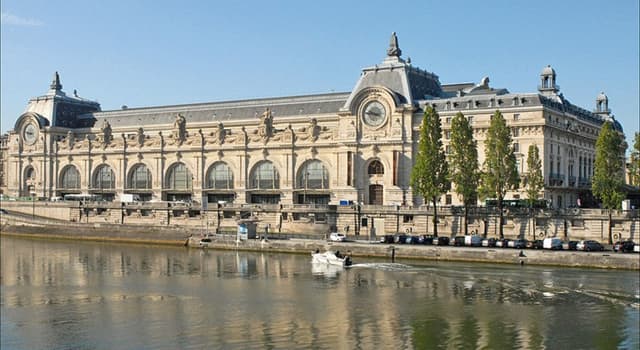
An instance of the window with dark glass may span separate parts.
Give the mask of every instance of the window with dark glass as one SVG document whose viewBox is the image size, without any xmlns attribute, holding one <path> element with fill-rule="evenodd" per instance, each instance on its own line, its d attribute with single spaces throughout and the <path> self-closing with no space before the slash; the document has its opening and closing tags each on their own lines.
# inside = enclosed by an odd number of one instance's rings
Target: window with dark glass
<svg viewBox="0 0 640 350">
<path fill-rule="evenodd" d="M 192 176 L 188 168 L 182 163 L 178 163 L 178 164 L 172 167 L 167 178 L 167 188 L 175 190 L 188 190 L 192 189 Z"/>
<path fill-rule="evenodd" d="M 69 166 L 64 169 L 61 176 L 60 187 L 64 189 L 75 189 L 80 188 L 80 175 L 77 169 L 73 166 Z"/>
<path fill-rule="evenodd" d="M 133 189 L 151 189 L 152 184 L 152 180 L 151 173 L 148 169 L 144 164 L 136 165 L 131 173 L 129 187 Z"/>
<path fill-rule="evenodd" d="M 94 176 L 94 184 L 93 188 L 102 189 L 111 189 L 115 188 L 115 175 L 113 171 L 109 166 L 103 165 L 98 168 Z"/>
<path fill-rule="evenodd" d="M 258 189 L 279 189 L 279 176 L 277 171 L 271 162 L 266 161 L 259 164 L 254 170 L 250 179 L 251 188 Z"/>
<path fill-rule="evenodd" d="M 317 160 L 313 160 L 305 163 L 298 173 L 297 182 L 297 188 L 314 189 L 329 189 L 329 172 L 321 161 Z"/>
<path fill-rule="evenodd" d="M 233 175 L 229 167 L 226 163 L 220 162 L 214 164 L 210 169 L 208 174 L 207 183 L 207 188 L 218 189 L 233 189 Z"/>
<path fill-rule="evenodd" d="M 384 174 L 384 168 L 381 162 L 377 160 L 374 160 L 369 164 L 368 169 L 368 175 L 380 175 Z"/>
</svg>

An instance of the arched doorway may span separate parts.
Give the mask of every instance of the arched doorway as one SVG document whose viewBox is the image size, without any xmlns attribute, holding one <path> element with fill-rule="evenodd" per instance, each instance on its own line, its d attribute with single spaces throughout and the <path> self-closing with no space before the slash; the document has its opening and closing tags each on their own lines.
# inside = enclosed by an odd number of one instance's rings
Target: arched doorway
<svg viewBox="0 0 640 350">
<path fill-rule="evenodd" d="M 369 184 L 368 199 L 367 204 L 372 205 L 383 205 L 383 199 L 384 187 L 380 184 L 383 180 L 385 170 L 383 165 L 380 160 L 374 159 L 368 164 L 367 170 L 370 186 Z"/>
<path fill-rule="evenodd" d="M 383 205 L 383 185 L 373 184 L 369 186 L 369 203 L 367 204 L 374 205 Z"/>
</svg>

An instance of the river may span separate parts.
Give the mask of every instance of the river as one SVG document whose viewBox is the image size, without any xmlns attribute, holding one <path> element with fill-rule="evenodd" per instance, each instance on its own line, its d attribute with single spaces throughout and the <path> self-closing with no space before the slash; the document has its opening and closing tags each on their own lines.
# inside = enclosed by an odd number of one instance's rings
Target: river
<svg viewBox="0 0 640 350">
<path fill-rule="evenodd" d="M 433 349 L 443 348 L 464 349 L 589 349 L 640 349 L 640 277 L 637 271 L 622 271 L 506 265 L 378 260 L 355 258 L 355 266 L 345 270 L 312 265 L 308 255 L 203 250 L 174 247 L 22 239 L 3 236 L 0 240 L 1 273 L 0 288 L 0 348 L 7 349 Z"/>
</svg>

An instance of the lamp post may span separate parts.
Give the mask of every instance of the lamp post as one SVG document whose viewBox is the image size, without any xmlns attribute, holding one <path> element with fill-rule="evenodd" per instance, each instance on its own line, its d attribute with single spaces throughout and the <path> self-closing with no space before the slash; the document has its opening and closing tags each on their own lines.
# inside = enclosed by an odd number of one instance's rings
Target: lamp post
<svg viewBox="0 0 640 350">
<path fill-rule="evenodd" d="M 35 190 L 30 193 L 32 202 L 32 219 L 35 219 L 35 198 L 36 194 Z"/>
</svg>

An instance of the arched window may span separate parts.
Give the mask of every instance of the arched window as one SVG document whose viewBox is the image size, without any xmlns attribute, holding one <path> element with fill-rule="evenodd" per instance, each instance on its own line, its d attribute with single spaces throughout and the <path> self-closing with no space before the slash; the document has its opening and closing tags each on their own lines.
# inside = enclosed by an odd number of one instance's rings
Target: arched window
<svg viewBox="0 0 640 350">
<path fill-rule="evenodd" d="M 207 188 L 218 189 L 233 189 L 233 174 L 231 170 L 227 164 L 222 162 L 216 162 L 210 169 L 207 178 Z"/>
<path fill-rule="evenodd" d="M 378 160 L 374 160 L 369 164 L 368 169 L 368 175 L 383 175 L 384 173 L 384 167 L 380 161 Z"/>
<path fill-rule="evenodd" d="M 112 169 L 107 165 L 102 165 L 97 168 L 94 174 L 93 183 L 93 188 L 100 189 L 111 189 L 115 188 L 115 175 Z"/>
<path fill-rule="evenodd" d="M 60 188 L 65 189 L 80 189 L 80 175 L 78 171 L 75 166 L 69 165 L 61 172 L 60 181 Z"/>
<path fill-rule="evenodd" d="M 169 170 L 167 178 L 167 188 L 175 190 L 192 190 L 192 182 L 193 178 L 188 168 L 182 163 L 177 163 Z"/>
<path fill-rule="evenodd" d="M 152 178 L 151 173 L 148 169 L 145 164 L 136 164 L 133 168 L 130 174 L 129 181 L 129 188 L 134 189 L 151 189 L 152 185 Z"/>
<path fill-rule="evenodd" d="M 297 188 L 312 189 L 329 189 L 329 172 L 321 161 L 317 160 L 312 160 L 305 163 L 300 169 L 298 173 L 297 180 Z"/>
<path fill-rule="evenodd" d="M 33 167 L 31 166 L 30 166 L 25 169 L 24 178 L 27 180 L 36 178 L 35 177 L 35 171 Z"/>
<path fill-rule="evenodd" d="M 252 173 L 250 178 L 250 182 L 251 188 L 258 189 L 279 189 L 279 175 L 272 163 L 268 161 L 264 161 L 255 167 Z"/>
</svg>

